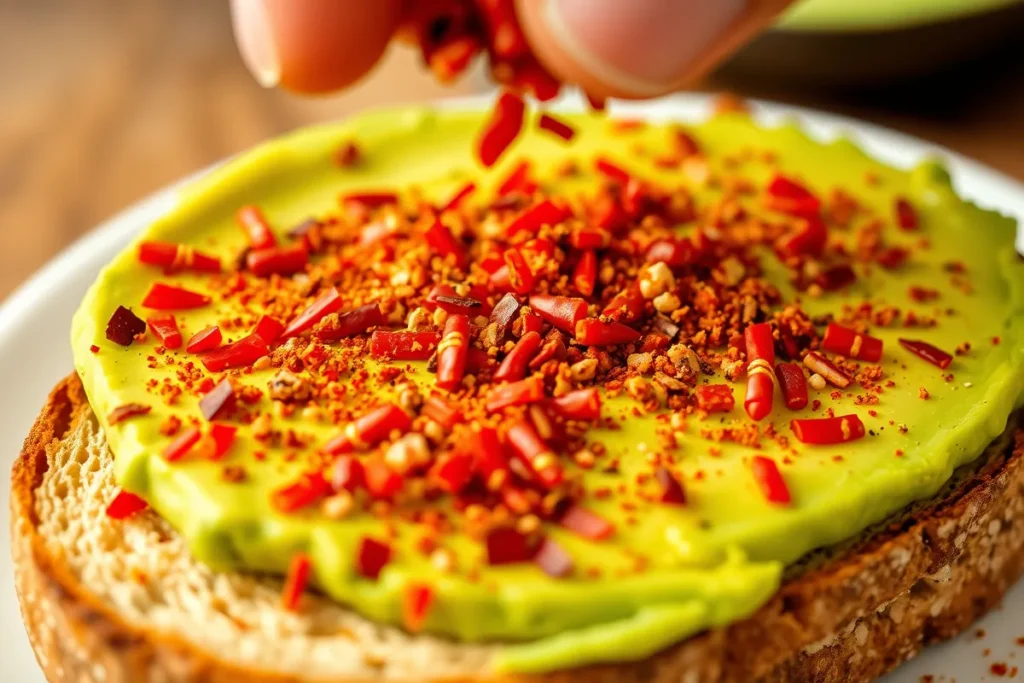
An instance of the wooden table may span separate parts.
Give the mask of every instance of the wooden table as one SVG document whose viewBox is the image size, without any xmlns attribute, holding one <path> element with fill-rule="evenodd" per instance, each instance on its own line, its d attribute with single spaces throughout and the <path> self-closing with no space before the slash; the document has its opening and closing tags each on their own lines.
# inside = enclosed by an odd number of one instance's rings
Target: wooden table
<svg viewBox="0 0 1024 683">
<path fill-rule="evenodd" d="M 342 96 L 308 101 L 260 88 L 246 74 L 231 39 L 226 3 L 207 0 L 91 0 L 86 4 L 55 0 L 0 0 L 0 287 L 0 299 L 69 242 L 125 206 L 173 180 L 264 139 L 303 124 L 329 119 L 372 105 L 414 101 L 468 92 L 468 83 L 445 90 L 420 73 L 413 53 L 396 48 L 372 77 Z M 847 99 L 787 92 L 767 87 L 745 88 L 744 92 L 838 110 L 943 143 L 1024 180 L 1024 63 L 1004 67 L 979 80 L 968 74 L 961 79 L 970 88 L 933 88 Z"/>
</svg>

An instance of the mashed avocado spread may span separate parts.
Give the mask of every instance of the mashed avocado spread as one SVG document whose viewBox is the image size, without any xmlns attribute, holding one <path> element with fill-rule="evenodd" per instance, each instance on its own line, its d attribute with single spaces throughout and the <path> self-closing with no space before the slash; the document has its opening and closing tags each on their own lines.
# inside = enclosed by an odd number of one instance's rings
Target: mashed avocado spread
<svg viewBox="0 0 1024 683">
<path fill-rule="evenodd" d="M 691 635 L 750 616 L 779 588 L 784 567 L 813 549 L 842 541 L 940 489 L 956 468 L 979 456 L 1024 399 L 1024 263 L 1014 250 L 1014 221 L 958 199 L 943 168 L 930 162 L 906 172 L 877 164 L 847 140 L 821 145 L 794 127 L 764 129 L 743 115 L 721 115 L 693 127 L 623 124 L 590 114 L 563 117 L 576 130 L 572 144 L 528 126 L 497 167 L 484 171 L 472 156 L 484 114 L 408 109 L 371 114 L 290 135 L 242 155 L 186 189 L 179 204 L 104 269 L 74 318 L 72 340 L 77 371 L 108 437 L 120 485 L 143 498 L 187 539 L 195 556 L 215 568 L 285 573 L 296 554 L 308 555 L 316 587 L 377 622 L 409 627 L 408 586 L 429 586 L 431 597 L 415 628 L 460 640 L 501 642 L 496 670 L 538 672 L 599 662 L 639 660 Z M 675 198 L 671 219 L 638 217 L 640 210 L 614 230 L 613 241 L 583 248 L 598 257 L 589 315 L 595 318 L 614 291 L 645 275 L 644 258 L 630 255 L 650 232 L 673 230 L 680 239 L 711 239 L 716 260 L 674 267 L 677 299 L 648 300 L 642 339 L 589 350 L 569 334 L 544 379 L 549 397 L 586 385 L 593 366 L 601 385 L 602 419 L 586 431 L 573 425 L 557 455 L 566 483 L 548 488 L 520 480 L 536 504 L 528 515 L 476 480 L 456 495 L 430 490 L 429 464 L 408 466 L 399 453 L 382 457 L 398 434 L 352 452 L 356 459 L 384 458 L 390 473 L 408 471 L 401 492 L 370 501 L 365 492 L 327 491 L 315 504 L 282 510 L 274 494 L 317 466 L 330 472 L 334 460 L 316 453 L 369 408 L 415 387 L 465 407 L 464 422 L 496 418 L 471 400 L 487 392 L 485 373 L 469 368 L 458 393 L 439 390 L 428 362 L 376 359 L 364 333 L 319 344 L 306 335 L 270 344 L 270 356 L 229 371 L 209 371 L 194 352 L 165 349 L 152 330 L 125 347 L 107 340 L 107 324 L 120 305 L 144 318 L 171 313 L 185 340 L 209 326 L 218 325 L 226 344 L 246 337 L 265 312 L 287 325 L 333 284 L 347 309 L 378 302 L 386 329 L 404 329 L 417 307 L 427 310 L 424 328 L 443 332 L 445 319 L 423 297 L 439 281 L 468 284 L 485 312 L 518 283 L 489 286 L 515 261 L 472 251 L 469 226 L 490 238 L 533 201 L 524 194 L 496 201 L 499 186 L 524 158 L 540 192 L 574 208 L 583 227 L 597 220 L 577 207 L 584 198 L 627 181 L 593 169 L 597 157 Z M 791 411 L 777 388 L 772 413 L 757 423 L 744 412 L 742 327 L 753 322 L 793 323 L 797 363 L 812 348 L 838 364 L 853 380 L 845 389 L 813 379 L 807 408 Z M 322 224 L 325 243 L 299 275 L 257 276 L 235 265 L 250 243 L 235 221 L 242 206 L 259 206 L 282 246 L 294 243 L 287 231 L 311 218 Z M 793 224 L 793 217 L 763 204 L 765 188 L 782 173 L 819 197 L 829 242 L 820 258 L 780 258 L 760 236 Z M 226 454 L 166 458 L 168 445 L 192 428 L 208 429 L 198 400 L 229 376 L 235 404 L 214 418 L 239 429 Z M 544 538 L 570 560 L 557 571 L 536 561 L 495 562 L 473 521 L 480 517 L 515 531 L 514 540 Z M 460 274 L 421 238 L 424 205 L 442 206 L 471 180 L 476 186 L 443 220 L 475 261 Z M 220 274 L 165 270 L 139 262 L 141 242 L 180 243 L 221 259 Z M 802 444 L 790 429 L 790 419 L 858 415 L 867 431 L 862 438 L 826 445 Z M 828 321 L 865 331 L 885 345 L 879 362 L 847 360 L 818 348 Z M 571 238 L 555 230 L 548 239 L 566 259 L 562 268 L 534 268 L 534 289 L 576 297 L 577 255 Z M 209 305 L 158 312 L 142 305 L 155 282 L 209 295 Z M 576 500 L 613 532 L 589 534 L 556 518 L 559 496 Z M 419 415 L 412 430 L 426 429 L 432 459 L 460 450 L 468 432 L 442 430 Z M 754 455 L 776 462 L 791 502 L 773 501 L 750 466 Z M 667 346 L 690 349 L 699 369 L 691 376 L 657 374 Z M 723 413 L 694 402 L 696 386 L 730 385 L 737 405 Z M 403 211 L 367 202 L 355 213 L 339 207 L 339 195 L 398 192 Z M 906 350 L 898 339 L 920 340 L 955 357 L 944 369 Z M 274 380 L 284 369 L 313 389 L 275 401 Z M 664 502 L 655 470 L 670 470 L 686 501 Z M 366 569 L 366 538 L 388 549 L 376 579 Z M 394 239 L 358 245 L 369 224 L 394 229 Z M 150 412 L 111 424 L 112 410 L 133 403 Z M 355 143 L 359 159 L 339 165 L 336 151 Z M 478 350 L 487 321 L 470 314 Z M 912 220 L 895 214 L 896 202 L 913 209 Z M 498 363 L 511 346 L 499 344 L 491 354 Z"/>
</svg>

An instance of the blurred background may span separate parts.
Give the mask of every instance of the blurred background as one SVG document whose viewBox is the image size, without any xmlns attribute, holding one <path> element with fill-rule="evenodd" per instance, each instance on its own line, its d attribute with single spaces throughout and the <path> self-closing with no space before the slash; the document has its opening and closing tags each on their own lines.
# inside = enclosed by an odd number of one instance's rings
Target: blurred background
<svg viewBox="0 0 1024 683">
<path fill-rule="evenodd" d="M 169 182 L 269 137 L 304 124 L 335 118 L 366 107 L 465 94 L 481 88 L 484 81 L 470 79 L 452 88 L 441 88 L 420 69 L 416 53 L 396 47 L 372 75 L 358 87 L 339 96 L 309 101 L 259 87 L 244 69 L 233 44 L 227 2 L 215 0 L 0 0 L 0 300 L 64 246 L 104 219 Z M 1024 181 L 1024 3 L 1017 0 L 806 0 L 780 28 L 767 35 L 698 87 L 812 106 L 873 121 L 940 143 Z"/>
</svg>

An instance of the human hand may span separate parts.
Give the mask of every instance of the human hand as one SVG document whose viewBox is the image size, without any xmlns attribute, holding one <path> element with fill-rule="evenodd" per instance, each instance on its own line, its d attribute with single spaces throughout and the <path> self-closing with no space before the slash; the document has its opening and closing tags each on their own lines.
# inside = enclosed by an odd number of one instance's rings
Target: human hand
<svg viewBox="0 0 1024 683">
<path fill-rule="evenodd" d="M 769 24 L 790 0 L 516 0 L 517 15 L 535 56 L 559 80 L 580 85 L 590 95 L 637 98 L 652 97 L 674 91 L 702 75 Z M 324 93 L 352 85 L 375 65 L 402 22 L 406 0 L 231 0 L 235 31 L 243 58 L 260 83 L 268 87 L 280 86 L 300 92 Z"/>
</svg>

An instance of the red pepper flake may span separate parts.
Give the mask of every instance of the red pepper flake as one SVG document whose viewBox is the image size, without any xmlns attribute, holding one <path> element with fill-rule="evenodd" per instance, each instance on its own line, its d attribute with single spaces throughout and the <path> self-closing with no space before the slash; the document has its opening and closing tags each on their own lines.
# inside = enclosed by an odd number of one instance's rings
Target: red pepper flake
<svg viewBox="0 0 1024 683">
<path fill-rule="evenodd" d="M 574 570 L 574 564 L 572 558 L 564 548 L 551 538 L 546 538 L 540 545 L 532 560 L 546 574 L 554 578 L 564 578 L 572 574 Z"/>
<path fill-rule="evenodd" d="M 370 354 L 373 358 L 390 360 L 421 361 L 429 359 L 434 353 L 441 339 L 441 335 L 435 331 L 414 332 L 404 331 L 376 330 L 371 335 L 369 346 Z"/>
<path fill-rule="evenodd" d="M 756 481 L 766 499 L 771 503 L 782 505 L 787 505 L 791 503 L 791 494 L 774 460 L 758 454 L 751 459 L 751 467 Z"/>
<path fill-rule="evenodd" d="M 98 354 L 101 350 L 99 346 L 95 345 L 91 345 L 90 348 L 90 352 L 94 354 Z"/>
<path fill-rule="evenodd" d="M 831 268 L 821 273 L 815 278 L 814 282 L 825 291 L 831 292 L 843 289 L 854 283 L 857 278 L 855 271 L 847 264 L 842 264 Z"/>
<path fill-rule="evenodd" d="M 882 340 L 861 333 L 833 322 L 828 325 L 822 343 L 822 349 L 848 358 L 875 363 L 881 359 L 883 351 L 883 344 Z"/>
<path fill-rule="evenodd" d="M 380 191 L 352 193 L 345 195 L 340 198 L 341 205 L 346 208 L 373 209 L 389 205 L 398 203 L 398 197 L 394 192 Z"/>
<path fill-rule="evenodd" d="M 307 247 L 303 242 L 287 247 L 272 247 L 250 250 L 246 256 L 247 269 L 258 277 L 267 277 L 271 275 L 290 275 L 304 271 L 309 261 L 309 253 Z"/>
<path fill-rule="evenodd" d="M 233 384 L 230 379 L 225 378 L 210 391 L 203 396 L 199 403 L 200 410 L 207 421 L 213 421 L 223 411 L 229 411 L 233 409 L 236 403 L 235 390 Z"/>
<path fill-rule="evenodd" d="M 150 316 L 147 320 L 147 324 L 151 332 L 160 340 L 162 345 L 168 350 L 174 350 L 180 348 L 182 344 L 182 335 L 178 327 L 176 320 L 172 314 L 161 314 L 163 315 Z"/>
<path fill-rule="evenodd" d="M 857 414 L 817 419 L 796 419 L 791 421 L 791 428 L 798 440 L 805 444 L 818 445 L 831 445 L 861 439 L 865 434 L 865 426 Z"/>
<path fill-rule="evenodd" d="M 281 605 L 284 609 L 290 611 L 296 611 L 309 579 L 312 565 L 308 555 L 300 552 L 292 557 L 282 591 Z"/>
<path fill-rule="evenodd" d="M 852 380 L 832 362 L 817 352 L 810 352 L 804 358 L 804 365 L 810 369 L 811 371 L 820 375 L 830 383 L 840 388 L 846 388 L 850 384 Z"/>
<path fill-rule="evenodd" d="M 489 392 L 486 405 L 488 412 L 496 412 L 510 406 L 521 405 L 538 402 L 544 398 L 544 392 L 543 377 L 538 374 L 522 380 L 498 386 L 492 387 Z"/>
<path fill-rule="evenodd" d="M 1007 676 L 1008 668 L 1007 664 L 1000 662 L 996 662 L 990 665 L 990 672 L 994 675 L 998 677 L 1003 677 Z"/>
<path fill-rule="evenodd" d="M 120 489 L 117 494 L 108 505 L 106 509 L 106 515 L 111 518 L 117 520 L 123 520 L 147 508 L 149 504 L 141 498 L 129 492 Z"/>
<path fill-rule="evenodd" d="M 572 214 L 568 209 L 557 204 L 550 200 L 543 200 L 525 211 L 515 218 L 506 229 L 506 234 L 510 238 L 522 232 L 526 232 L 530 234 L 535 234 L 546 225 L 556 225 L 568 219 Z"/>
<path fill-rule="evenodd" d="M 251 248 L 255 250 L 266 249 L 276 246 L 277 242 L 269 225 L 261 210 L 255 206 L 244 206 L 236 212 L 236 221 L 248 238 Z"/>
<path fill-rule="evenodd" d="M 587 304 L 584 299 L 570 297 L 546 295 L 534 295 L 529 298 L 528 302 L 530 309 L 539 315 L 542 319 L 560 330 L 570 333 L 574 333 L 578 323 L 587 316 Z"/>
<path fill-rule="evenodd" d="M 106 338 L 110 341 L 126 347 L 130 346 L 135 339 L 136 335 L 143 334 L 146 330 L 146 323 L 131 311 L 123 306 L 119 306 L 112 315 L 108 322 L 106 330 Z"/>
<path fill-rule="evenodd" d="M 337 455 L 370 448 L 385 440 L 394 431 L 405 434 L 411 427 L 412 422 L 408 414 L 398 404 L 388 403 L 371 410 L 346 426 L 342 433 L 327 443 L 323 449 L 326 454 Z"/>
<path fill-rule="evenodd" d="M 809 398 L 807 381 L 801 368 L 796 363 L 779 363 L 776 367 L 776 375 L 787 406 L 791 410 L 801 410 L 808 405 Z"/>
<path fill-rule="evenodd" d="M 147 241 L 139 245 L 139 261 L 144 264 L 163 267 L 167 273 L 171 273 L 188 270 L 203 273 L 219 273 L 221 269 L 220 259 L 205 254 L 182 244 L 153 241 Z"/>
<path fill-rule="evenodd" d="M 538 124 L 539 129 L 551 133 L 556 136 L 567 142 L 572 140 L 576 132 L 574 128 L 568 124 L 548 114 L 541 114 Z"/>
<path fill-rule="evenodd" d="M 709 385 L 702 385 L 696 388 L 695 393 L 699 408 L 704 411 L 709 413 L 720 412 L 730 412 L 734 409 L 735 403 L 735 399 L 731 386 L 724 384 L 713 384 Z"/>
<path fill-rule="evenodd" d="M 357 570 L 360 575 L 368 579 L 377 580 L 384 567 L 391 561 L 393 553 L 391 546 L 366 535 L 361 540 L 357 554 Z"/>
<path fill-rule="evenodd" d="M 470 325 L 468 316 L 461 314 L 449 315 L 446 322 L 443 335 L 438 347 L 437 355 L 438 357 L 437 384 L 440 388 L 450 391 L 458 389 L 461 385 L 465 371 L 469 341 Z"/>
<path fill-rule="evenodd" d="M 212 326 L 204 329 L 192 336 L 189 340 L 186 346 L 186 350 L 190 353 L 199 353 L 211 350 L 219 347 L 222 341 L 222 334 L 220 330 L 217 326 Z"/>
<path fill-rule="evenodd" d="M 499 96 L 489 121 L 485 124 L 477 145 L 478 156 L 482 164 L 488 168 L 493 166 L 520 134 L 523 125 L 525 110 L 525 104 L 519 95 L 506 91 Z"/>
<path fill-rule="evenodd" d="M 912 300 L 918 303 L 925 303 L 939 298 L 940 294 L 938 290 L 919 286 L 911 286 L 908 291 L 908 294 Z"/>
<path fill-rule="evenodd" d="M 531 331 L 524 334 L 502 361 L 493 377 L 494 381 L 514 381 L 523 379 L 525 375 L 530 361 L 536 354 L 540 348 L 542 340 L 539 332 Z"/>
<path fill-rule="evenodd" d="M 227 369 L 245 367 L 249 367 L 259 359 L 269 353 L 269 348 L 265 340 L 260 336 L 253 334 L 238 341 L 213 350 L 201 353 L 199 357 L 204 366 L 209 372 L 220 372 Z"/>
<path fill-rule="evenodd" d="M 499 527 L 489 531 L 485 539 L 488 564 L 492 566 L 499 566 L 526 562 L 531 560 L 534 554 L 527 537 L 515 529 L 507 527 Z"/>
<path fill-rule="evenodd" d="M 468 182 L 458 190 L 446 203 L 440 211 L 445 212 L 458 209 L 465 200 L 474 193 L 477 188 L 476 184 L 472 182 Z"/>
<path fill-rule="evenodd" d="M 352 310 L 342 313 L 333 318 L 327 318 L 321 326 L 316 329 L 315 336 L 322 341 L 332 341 L 365 333 L 371 328 L 383 325 L 388 321 L 377 304 L 367 304 Z"/>
<path fill-rule="evenodd" d="M 523 295 L 532 291 L 535 283 L 535 278 L 530 268 L 520 250 L 515 248 L 505 250 L 503 254 L 506 265 L 505 271 L 508 281 L 508 287 L 518 294 Z"/>
<path fill-rule="evenodd" d="M 192 427 L 183 432 L 166 447 L 163 453 L 164 458 L 169 462 L 174 462 L 184 457 L 199 440 L 202 435 L 198 428 Z"/>
<path fill-rule="evenodd" d="M 575 328 L 575 340 L 585 346 L 610 346 L 635 342 L 640 339 L 641 333 L 636 330 L 621 323 L 613 321 L 605 321 L 595 318 L 589 318 L 578 321 Z"/>
<path fill-rule="evenodd" d="M 281 337 L 285 329 L 284 324 L 269 315 L 262 315 L 253 330 L 253 334 L 262 338 L 268 345 L 272 344 Z"/>
<path fill-rule="evenodd" d="M 568 508 L 559 521 L 560 526 L 586 539 L 595 541 L 607 539 L 615 533 L 615 526 L 607 520 L 593 512 L 575 503 Z"/>
<path fill-rule="evenodd" d="M 601 402 L 600 393 L 597 388 L 591 387 L 570 392 L 560 397 L 551 400 L 550 405 L 560 414 L 567 419 L 593 422 L 601 418 Z"/>
<path fill-rule="evenodd" d="M 690 239 L 662 239 L 652 243 L 646 252 L 645 259 L 647 263 L 663 262 L 671 268 L 679 268 L 691 265 L 697 261 L 700 255 L 700 251 Z"/>
<path fill-rule="evenodd" d="M 942 369 L 947 369 L 953 360 L 953 356 L 938 348 L 921 340 L 912 340 L 900 338 L 899 342 L 904 348 L 920 358 Z"/>
<path fill-rule="evenodd" d="M 776 175 L 769 184 L 764 195 L 763 202 L 766 208 L 795 216 L 810 218 L 815 218 L 819 216 L 821 208 L 821 201 L 803 185 L 792 179 L 782 175 Z"/>
<path fill-rule="evenodd" d="M 876 260 L 884 269 L 893 270 L 900 268 L 908 259 L 910 255 L 909 250 L 898 247 L 890 247 L 883 250 L 877 254 Z"/>
<path fill-rule="evenodd" d="M 747 386 L 744 407 L 750 418 L 758 422 L 771 412 L 773 405 L 775 381 L 773 370 L 775 357 L 772 330 L 770 323 L 758 323 L 747 327 L 744 334 L 746 352 L 749 360 L 747 368 Z"/>
<path fill-rule="evenodd" d="M 604 157 L 600 157 L 595 160 L 595 169 L 601 174 L 613 181 L 623 186 L 627 184 L 631 178 L 631 174 L 620 165 Z"/>
<path fill-rule="evenodd" d="M 282 336 L 286 339 L 303 333 L 313 328 L 313 326 L 327 316 L 340 310 L 343 304 L 338 291 L 332 287 L 325 291 L 304 311 L 287 326 Z"/>
<path fill-rule="evenodd" d="M 431 471 L 432 475 L 439 483 L 442 489 L 449 493 L 457 495 L 463 491 L 473 478 L 475 462 L 473 457 L 470 453 L 456 452 L 439 457 Z"/>
<path fill-rule="evenodd" d="M 894 207 L 894 211 L 898 225 L 902 230 L 909 231 L 914 231 L 918 229 L 919 223 L 917 212 L 913 205 L 905 198 L 900 197 L 895 200 Z"/>
<path fill-rule="evenodd" d="M 806 217 L 802 226 L 779 240 L 776 244 L 778 250 L 785 256 L 821 256 L 828 242 L 828 230 L 826 224 L 819 216 Z"/>
<path fill-rule="evenodd" d="M 617 322 L 625 324 L 631 324 L 643 319 L 645 311 L 645 301 L 638 287 L 634 285 L 626 288 L 617 294 L 602 311 L 603 315 Z M 575 322 L 573 327 L 566 331 L 575 332 Z"/>
<path fill-rule="evenodd" d="M 210 459 L 214 460 L 219 460 L 225 456 L 233 444 L 237 434 L 237 427 L 220 423 L 212 423 L 209 435 L 214 444 L 214 449 Z"/>
<path fill-rule="evenodd" d="M 461 270 L 467 266 L 467 255 L 464 247 L 452 234 L 449 228 L 438 218 L 424 234 L 425 239 L 430 247 L 443 258 L 451 257 L 454 262 Z"/>
<path fill-rule="evenodd" d="M 183 288 L 161 283 L 154 283 L 142 303 L 144 307 L 155 310 L 182 310 L 199 308 L 208 305 L 211 300 L 209 296 Z"/>
<path fill-rule="evenodd" d="M 462 411 L 441 397 L 432 395 L 426 398 L 420 413 L 436 422 L 447 430 L 451 430 L 458 424 L 464 421 L 464 417 Z"/>
<path fill-rule="evenodd" d="M 524 160 L 518 163 L 504 180 L 499 185 L 497 191 L 497 196 L 502 197 L 511 193 L 519 191 L 525 194 L 531 194 L 537 186 L 529 179 L 530 163 Z"/>
<path fill-rule="evenodd" d="M 673 505 L 685 505 L 686 501 L 686 497 L 684 489 L 678 478 L 669 470 L 662 466 L 655 469 L 655 478 L 662 489 L 661 502 Z"/>
<path fill-rule="evenodd" d="M 108 424 L 112 426 L 134 417 L 145 415 L 151 412 L 152 408 L 151 406 L 139 403 L 127 403 L 117 407 L 110 412 L 107 417 Z"/>
<path fill-rule="evenodd" d="M 582 254 L 574 270 L 572 281 L 575 288 L 582 295 L 588 297 L 593 294 L 597 277 L 597 260 L 596 253 L 592 250 L 586 250 Z"/>
<path fill-rule="evenodd" d="M 320 472 L 311 472 L 301 476 L 294 482 L 273 492 L 271 496 L 271 502 L 276 509 L 285 513 L 292 513 L 317 503 L 331 493 L 331 486 Z"/>
<path fill-rule="evenodd" d="M 422 630 L 435 600 L 434 590 L 430 586 L 420 583 L 410 583 L 405 588 L 403 595 L 403 624 L 410 633 L 417 633 Z"/>
<path fill-rule="evenodd" d="M 553 489 L 560 485 L 564 478 L 564 471 L 549 444 L 540 436 L 529 421 L 525 419 L 515 423 L 508 429 L 507 438 L 508 444 L 513 454 L 517 456 L 519 461 L 529 470 L 540 484 L 548 489 Z"/>
<path fill-rule="evenodd" d="M 343 491 L 354 492 L 366 484 L 364 464 L 353 455 L 342 455 L 337 460 L 333 467 L 331 483 L 334 491 Z"/>
</svg>

